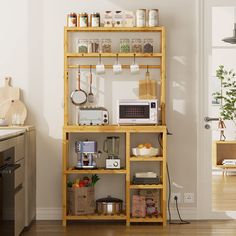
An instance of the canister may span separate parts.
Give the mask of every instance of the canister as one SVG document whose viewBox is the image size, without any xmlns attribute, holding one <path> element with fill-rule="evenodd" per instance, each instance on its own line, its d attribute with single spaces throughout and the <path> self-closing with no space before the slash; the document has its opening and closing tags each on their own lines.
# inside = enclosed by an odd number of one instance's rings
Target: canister
<svg viewBox="0 0 236 236">
<path fill-rule="evenodd" d="M 78 16 L 78 26 L 81 27 L 88 27 L 88 14 L 86 13 L 80 13 Z"/>
<path fill-rule="evenodd" d="M 140 9 L 136 10 L 136 27 L 145 27 L 146 25 L 146 9 Z"/>
<path fill-rule="evenodd" d="M 92 13 L 90 16 L 90 26 L 93 27 L 100 27 L 100 13 Z"/>
<path fill-rule="evenodd" d="M 148 26 L 151 27 L 155 27 L 159 25 L 159 13 L 158 9 L 151 9 L 150 11 L 149 9 L 148 20 Z"/>
<path fill-rule="evenodd" d="M 77 25 L 77 14 L 75 13 L 69 13 L 67 16 L 67 26 L 70 27 L 76 27 Z"/>
</svg>

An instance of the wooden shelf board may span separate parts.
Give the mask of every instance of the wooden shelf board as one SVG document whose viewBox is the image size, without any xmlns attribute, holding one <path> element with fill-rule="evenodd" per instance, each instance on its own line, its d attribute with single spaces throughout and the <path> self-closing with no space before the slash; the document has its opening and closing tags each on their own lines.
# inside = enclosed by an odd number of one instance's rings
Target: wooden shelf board
<svg viewBox="0 0 236 236">
<path fill-rule="evenodd" d="M 151 157 L 137 156 L 132 156 L 131 158 L 130 156 L 130 161 L 163 161 L 163 157 L 160 156 L 156 157 Z"/>
<path fill-rule="evenodd" d="M 137 133 L 141 132 L 152 133 L 161 133 L 166 132 L 166 126 L 157 125 L 145 126 L 123 126 L 115 125 L 95 126 L 88 126 L 70 125 L 66 125 L 68 126 L 64 126 L 64 132 L 71 133 L 82 132 L 87 133 L 106 132 L 122 133 L 129 132 Z"/>
<path fill-rule="evenodd" d="M 133 58 L 135 54 L 135 57 L 143 57 L 147 58 L 148 57 L 152 58 L 157 57 L 155 58 L 159 58 L 163 55 L 161 53 L 67 53 L 66 56 L 69 57 L 76 57 L 74 58 L 81 57 L 92 57 L 98 58 L 101 54 L 101 57 L 107 57 L 116 58 L 118 54 L 118 57 L 124 57 Z"/>
<path fill-rule="evenodd" d="M 228 168 L 233 168 L 231 169 L 236 168 L 236 165 L 216 165 L 216 167 L 225 169 Z"/>
<path fill-rule="evenodd" d="M 68 32 L 161 32 L 163 29 L 163 27 L 159 26 L 161 27 L 65 27 L 65 30 Z"/>
<path fill-rule="evenodd" d="M 143 223 L 148 222 L 163 222 L 163 218 L 160 216 L 157 217 L 153 216 L 148 217 L 148 216 L 144 218 L 140 218 L 132 217 L 130 218 L 130 222 L 145 222 Z"/>
<path fill-rule="evenodd" d="M 68 220 L 126 220 L 126 218 L 127 218 L 125 214 L 115 215 L 101 215 L 94 213 L 96 214 L 83 215 L 77 216 L 67 215 L 66 218 Z"/>
<path fill-rule="evenodd" d="M 236 144 L 236 140 L 229 140 L 227 141 L 213 141 L 217 144 Z"/>
<path fill-rule="evenodd" d="M 79 170 L 70 168 L 71 169 L 66 170 L 65 173 L 66 174 L 126 174 L 126 170 L 124 169 L 119 169 L 113 170 L 115 169 L 110 170 L 106 169 L 83 169 Z"/>
<path fill-rule="evenodd" d="M 155 185 L 157 184 L 150 184 L 140 185 L 136 185 L 130 184 L 130 189 L 163 189 L 163 185 L 161 184 Z"/>
</svg>

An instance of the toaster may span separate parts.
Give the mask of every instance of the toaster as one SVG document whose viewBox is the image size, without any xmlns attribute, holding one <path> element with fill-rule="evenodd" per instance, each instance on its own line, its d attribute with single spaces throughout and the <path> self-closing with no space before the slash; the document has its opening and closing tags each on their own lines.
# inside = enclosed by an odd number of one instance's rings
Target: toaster
<svg viewBox="0 0 236 236">
<path fill-rule="evenodd" d="M 78 124 L 81 125 L 105 125 L 109 123 L 109 120 L 108 111 L 106 108 L 102 107 L 82 107 L 79 109 L 78 116 Z"/>
</svg>

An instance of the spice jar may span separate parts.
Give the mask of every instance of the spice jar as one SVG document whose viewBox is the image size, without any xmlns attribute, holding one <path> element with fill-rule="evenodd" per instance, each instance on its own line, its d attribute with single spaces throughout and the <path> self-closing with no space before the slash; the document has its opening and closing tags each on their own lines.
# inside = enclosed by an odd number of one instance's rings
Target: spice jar
<svg viewBox="0 0 236 236">
<path fill-rule="evenodd" d="M 112 20 L 113 22 L 113 18 L 112 13 L 111 11 L 105 11 L 103 23 L 104 23 L 104 27 L 112 27 L 113 25 Z"/>
<path fill-rule="evenodd" d="M 144 39 L 143 50 L 144 53 L 153 53 L 154 50 L 152 49 L 154 48 L 153 45 L 153 39 Z"/>
<path fill-rule="evenodd" d="M 136 10 L 136 27 L 145 27 L 146 25 L 146 9 L 140 9 Z"/>
<path fill-rule="evenodd" d="M 92 13 L 90 16 L 90 26 L 93 27 L 100 27 L 100 13 Z"/>
<path fill-rule="evenodd" d="M 111 53 L 112 49 L 111 48 L 111 43 L 112 43 L 111 39 L 102 39 L 101 42 L 101 52 L 104 53 Z"/>
<path fill-rule="evenodd" d="M 142 53 L 142 40 L 140 39 L 132 39 L 131 42 L 131 46 L 132 44 L 131 49 L 132 47 L 132 52 L 137 53 Z"/>
<path fill-rule="evenodd" d="M 120 52 L 123 53 L 129 53 L 130 51 L 130 40 L 128 39 L 120 39 Z"/>
<path fill-rule="evenodd" d="M 148 26 L 151 27 L 155 27 L 159 25 L 159 16 L 158 9 L 151 9 L 150 11 L 149 9 L 148 20 Z"/>
<path fill-rule="evenodd" d="M 88 53 L 99 53 L 99 39 L 92 39 L 88 41 Z"/>
<path fill-rule="evenodd" d="M 80 39 L 79 38 L 78 43 L 77 49 L 78 53 L 87 53 L 88 51 L 88 40 L 86 39 Z"/>
<path fill-rule="evenodd" d="M 80 13 L 78 16 L 78 26 L 81 27 L 88 27 L 88 14 L 86 13 Z"/>
<path fill-rule="evenodd" d="M 71 13 L 67 15 L 67 26 L 70 27 L 77 27 L 77 14 L 75 13 Z"/>
<path fill-rule="evenodd" d="M 115 11 L 114 20 L 114 27 L 122 27 L 123 25 L 123 18 L 122 11 Z"/>
</svg>

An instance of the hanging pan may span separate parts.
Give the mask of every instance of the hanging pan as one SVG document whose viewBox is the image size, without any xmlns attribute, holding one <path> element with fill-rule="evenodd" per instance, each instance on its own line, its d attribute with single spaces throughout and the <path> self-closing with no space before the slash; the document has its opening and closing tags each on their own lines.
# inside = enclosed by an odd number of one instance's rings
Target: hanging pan
<svg viewBox="0 0 236 236">
<path fill-rule="evenodd" d="M 84 105 L 82 104 L 86 103 L 87 99 L 87 95 L 85 91 L 80 88 L 80 65 L 78 68 L 78 89 L 74 90 L 71 94 L 71 100 L 73 104 L 77 106 L 80 105 Z"/>
</svg>

